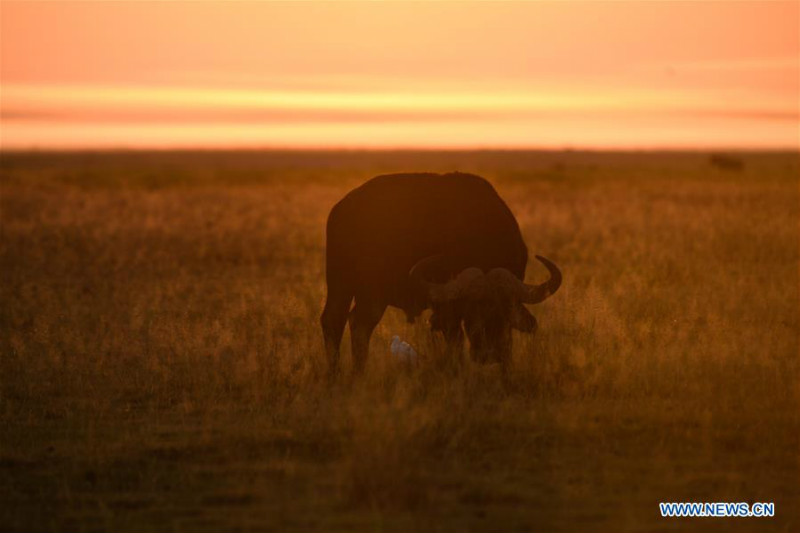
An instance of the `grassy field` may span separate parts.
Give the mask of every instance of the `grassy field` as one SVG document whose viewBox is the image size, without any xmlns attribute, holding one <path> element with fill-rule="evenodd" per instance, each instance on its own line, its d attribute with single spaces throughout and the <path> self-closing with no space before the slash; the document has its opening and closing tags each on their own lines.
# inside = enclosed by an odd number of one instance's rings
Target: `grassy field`
<svg viewBox="0 0 800 533">
<path fill-rule="evenodd" d="M 800 531 L 800 177 L 798 154 L 742 154 L 743 171 L 711 166 L 708 154 L 551 152 L 389 153 L 239 153 L 3 154 L 0 172 L 0 531 L 718 531 Z M 360 381 L 350 378 L 349 337 L 345 338 L 343 379 L 328 386 L 318 318 L 324 298 L 324 221 L 331 206 L 348 190 L 376 174 L 410 170 L 475 172 L 491 180 L 518 218 L 529 249 L 557 261 L 566 278 L 560 292 L 533 310 L 541 327 L 536 337 L 516 335 L 513 370 L 505 380 L 497 367 L 467 365 L 456 373 L 442 371 L 423 325 L 409 326 L 397 310 L 388 311 L 373 337 L 367 371 Z M 659 501 L 775 501 L 773 519 L 663 519 L 658 512 Z M 395 332 L 419 347 L 424 360 L 411 372 L 394 365 L 387 347 Z M 547 272 L 533 261 L 527 279 L 542 280 Z"/>
</svg>

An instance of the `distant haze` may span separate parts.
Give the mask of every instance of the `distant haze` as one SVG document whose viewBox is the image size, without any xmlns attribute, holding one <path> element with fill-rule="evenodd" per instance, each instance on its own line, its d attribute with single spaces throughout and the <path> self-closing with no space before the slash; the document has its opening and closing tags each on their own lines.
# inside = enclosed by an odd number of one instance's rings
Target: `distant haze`
<svg viewBox="0 0 800 533">
<path fill-rule="evenodd" d="M 537 148 L 800 148 L 800 2 L 647 2 L 440 3 L 4 2 L 0 5 L 1 146 L 5 149 L 48 148 Z"/>
</svg>

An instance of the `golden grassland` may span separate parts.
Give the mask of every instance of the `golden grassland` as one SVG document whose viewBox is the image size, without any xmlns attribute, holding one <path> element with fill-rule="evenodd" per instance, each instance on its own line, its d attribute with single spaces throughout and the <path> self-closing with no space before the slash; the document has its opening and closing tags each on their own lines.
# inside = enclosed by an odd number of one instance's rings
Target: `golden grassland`
<svg viewBox="0 0 800 533">
<path fill-rule="evenodd" d="M 369 531 L 699 530 L 784 531 L 800 529 L 800 283 L 800 171 L 797 154 L 741 154 L 743 171 L 716 169 L 702 153 L 466 152 L 305 152 L 171 153 L 2 154 L 0 209 L 0 529 L 7 531 Z M 348 336 L 344 345 L 344 377 L 328 385 L 318 319 L 324 299 L 324 224 L 329 208 L 352 187 L 377 174 L 412 170 L 475 172 L 491 180 L 518 218 L 530 251 L 552 258 L 564 271 L 565 283 L 554 297 L 532 309 L 541 326 L 536 337 L 516 335 L 513 368 L 505 379 L 495 366 L 443 370 L 423 324 L 408 325 L 397 310 L 388 311 L 373 337 L 367 371 L 361 380 L 350 378 Z M 775 519 L 663 519 L 658 512 L 659 501 L 775 501 Z M 421 350 L 422 363 L 414 370 L 397 367 L 387 350 L 393 333 L 409 340 Z M 547 273 L 533 260 L 526 279 L 541 280 Z"/>
</svg>

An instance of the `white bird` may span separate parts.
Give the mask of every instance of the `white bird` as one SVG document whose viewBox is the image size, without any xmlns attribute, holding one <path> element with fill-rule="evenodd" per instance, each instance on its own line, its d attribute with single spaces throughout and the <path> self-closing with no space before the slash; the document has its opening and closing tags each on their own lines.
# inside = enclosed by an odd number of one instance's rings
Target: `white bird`
<svg viewBox="0 0 800 533">
<path fill-rule="evenodd" d="M 392 336 L 391 348 L 391 352 L 399 362 L 406 364 L 415 364 L 417 359 L 417 353 L 413 347 L 406 342 L 401 340 L 398 335 Z"/>
</svg>

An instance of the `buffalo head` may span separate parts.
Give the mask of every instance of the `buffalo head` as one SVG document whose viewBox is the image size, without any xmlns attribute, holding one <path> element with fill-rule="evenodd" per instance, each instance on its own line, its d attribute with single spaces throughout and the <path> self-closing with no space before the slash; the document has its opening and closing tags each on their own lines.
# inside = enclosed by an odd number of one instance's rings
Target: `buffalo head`
<svg viewBox="0 0 800 533">
<path fill-rule="evenodd" d="M 562 281 L 562 275 L 557 266 L 544 257 L 535 256 L 549 271 L 550 277 L 546 282 L 536 285 L 526 284 L 506 268 L 495 268 L 485 272 L 476 267 L 466 268 L 449 281 L 442 283 L 429 282 L 424 274 L 431 266 L 444 260 L 443 256 L 434 256 L 421 261 L 410 270 L 410 279 L 421 288 L 434 311 L 430 321 L 433 330 L 444 330 L 446 324 L 462 326 L 470 342 L 470 355 L 475 362 L 509 362 L 511 353 L 511 329 L 532 333 L 537 330 L 537 321 L 523 305 L 540 303 L 558 290 Z"/>
</svg>

